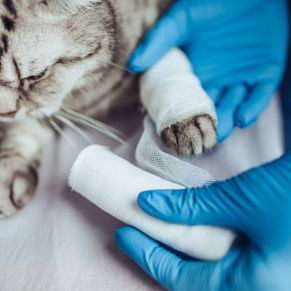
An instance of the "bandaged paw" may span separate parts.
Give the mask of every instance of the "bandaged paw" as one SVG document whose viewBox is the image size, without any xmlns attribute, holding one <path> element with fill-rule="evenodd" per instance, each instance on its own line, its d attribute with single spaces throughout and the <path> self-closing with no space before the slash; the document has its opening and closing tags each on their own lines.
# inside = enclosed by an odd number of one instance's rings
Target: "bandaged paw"
<svg viewBox="0 0 291 291">
<path fill-rule="evenodd" d="M 141 91 L 141 101 L 156 125 L 157 132 L 161 137 L 165 144 L 174 150 L 180 155 L 198 155 L 212 148 L 216 143 L 216 132 L 217 118 L 213 103 L 211 99 L 203 89 L 198 79 L 194 74 L 190 63 L 182 51 L 175 49 L 169 53 L 143 76 L 140 83 Z"/>
<path fill-rule="evenodd" d="M 232 231 L 210 226 L 190 226 L 173 224 L 161 221 L 150 216 L 141 210 L 137 204 L 137 198 L 139 193 L 146 190 L 155 189 L 181 189 L 181 186 L 167 181 L 142 170 L 136 167 L 102 147 L 98 146 L 90 146 L 81 153 L 74 164 L 70 174 L 69 183 L 71 187 L 106 212 L 123 222 L 137 228 L 151 237 L 175 249 L 198 259 L 213 260 L 219 259 L 225 255 L 232 245 L 235 235 Z"/>
</svg>

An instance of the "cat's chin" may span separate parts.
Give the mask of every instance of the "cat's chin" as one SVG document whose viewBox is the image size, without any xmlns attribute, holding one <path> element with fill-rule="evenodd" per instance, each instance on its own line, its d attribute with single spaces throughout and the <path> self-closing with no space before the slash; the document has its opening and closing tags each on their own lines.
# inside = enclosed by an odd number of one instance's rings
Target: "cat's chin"
<svg viewBox="0 0 291 291">
<path fill-rule="evenodd" d="M 0 123 L 11 123 L 16 121 L 17 120 L 13 117 L 1 117 L 0 115 Z"/>
</svg>

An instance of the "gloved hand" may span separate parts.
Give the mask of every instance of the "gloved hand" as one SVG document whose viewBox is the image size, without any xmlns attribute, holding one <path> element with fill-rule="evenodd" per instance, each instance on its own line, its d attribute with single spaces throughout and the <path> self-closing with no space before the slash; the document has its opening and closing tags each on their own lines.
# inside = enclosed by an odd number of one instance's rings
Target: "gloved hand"
<svg viewBox="0 0 291 291">
<path fill-rule="evenodd" d="M 291 181 L 291 155 L 287 155 L 271 163 L 249 171 L 225 182 L 219 182 L 207 187 L 196 189 L 143 192 L 139 197 L 138 202 L 141 208 L 154 217 L 174 223 L 215 225 L 235 229 L 245 235 L 246 241 L 232 250 L 219 262 L 206 262 L 191 260 L 184 260 L 179 256 L 137 230 L 127 226 L 117 231 L 117 242 L 122 251 L 131 258 L 150 275 L 167 289 L 180 291 L 187 290 L 197 291 L 204 290 L 242 291 L 247 290 L 261 291 L 276 290 L 291 290 Z"/>
<path fill-rule="evenodd" d="M 282 98 L 282 110 L 283 114 L 284 128 L 285 146 L 286 150 L 291 151 L 291 98 L 291 48 L 289 45 L 289 55 L 287 65 L 287 69 L 280 89 L 280 93 Z M 289 7 L 289 11 L 291 11 L 291 7 Z"/>
<path fill-rule="evenodd" d="M 174 47 L 182 47 L 192 63 L 195 72 L 200 79 L 204 87 L 213 100 L 217 108 L 219 125 L 218 130 L 219 141 L 223 141 L 233 130 L 235 126 L 243 128 L 251 126 L 265 109 L 279 84 L 285 67 L 288 43 L 288 15 L 287 0 L 246 0 L 242 1 L 224 0 L 177 0 L 168 12 L 148 34 L 143 42 L 135 52 L 129 63 L 129 70 L 138 73 L 145 71 L 156 62 L 167 52 Z"/>
</svg>

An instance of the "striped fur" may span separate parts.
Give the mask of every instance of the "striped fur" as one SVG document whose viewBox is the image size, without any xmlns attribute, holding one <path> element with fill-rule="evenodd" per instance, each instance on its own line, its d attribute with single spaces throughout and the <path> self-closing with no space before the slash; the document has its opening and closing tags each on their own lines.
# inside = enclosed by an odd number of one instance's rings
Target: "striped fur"
<svg viewBox="0 0 291 291">
<path fill-rule="evenodd" d="M 80 112 L 87 116 L 101 116 L 116 107 L 122 107 L 137 101 L 139 96 L 136 77 L 128 73 L 125 68 L 129 56 L 145 33 L 173 0 L 1 0 L 0 6 L 0 119 L 2 138 L 0 146 L 0 217 L 10 216 L 15 213 L 30 201 L 34 194 L 37 184 L 37 172 L 43 145 L 54 137 L 52 129 L 45 125 L 47 121 L 59 134 L 62 130 L 58 124 L 60 112 L 75 112 L 72 117 L 76 120 Z M 165 129 L 162 135 L 162 140 L 179 154 L 186 155 L 201 152 L 203 145 L 196 140 L 204 140 L 203 134 L 209 130 L 215 138 L 214 124 L 209 117 L 201 115 L 189 119 Z M 208 145 L 213 145 L 213 139 Z"/>
<path fill-rule="evenodd" d="M 35 191 L 37 182 L 37 171 L 43 145 L 54 136 L 51 130 L 41 120 L 54 116 L 64 107 L 92 116 L 101 116 L 111 108 L 123 106 L 132 102 L 137 96 L 136 79 L 124 70 L 117 69 L 117 67 L 126 67 L 128 57 L 144 33 L 154 22 L 170 1 L 150 0 L 57 0 L 1 0 L 0 7 L 0 118 L 2 132 L 2 141 L 0 145 L 0 218 L 14 214 L 31 200 Z M 121 96 L 133 96 L 132 101 Z"/>
</svg>

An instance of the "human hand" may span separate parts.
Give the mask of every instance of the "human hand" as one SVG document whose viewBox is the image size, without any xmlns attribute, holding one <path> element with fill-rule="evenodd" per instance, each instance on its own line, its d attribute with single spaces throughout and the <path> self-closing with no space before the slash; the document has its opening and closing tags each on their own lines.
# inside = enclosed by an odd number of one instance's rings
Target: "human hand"
<svg viewBox="0 0 291 291">
<path fill-rule="evenodd" d="M 152 277 L 169 290 L 257 290 L 261 291 L 276 290 L 290 290 L 291 284 L 291 197 L 290 193 L 291 185 L 291 155 L 289 154 L 271 163 L 249 171 L 239 176 L 224 182 L 218 182 L 204 188 L 181 190 L 152 191 L 141 193 L 138 202 L 141 208 L 154 217 L 174 223 L 189 224 L 200 224 L 213 225 L 235 229 L 245 235 L 246 241 L 234 249 L 220 261 L 212 262 L 186 260 L 174 253 L 137 230 L 128 226 L 117 231 L 117 242 L 122 251 L 131 258 Z"/>
<path fill-rule="evenodd" d="M 177 0 L 172 6 L 169 11 L 156 25 L 149 33 L 133 55 L 129 63 L 129 70 L 138 73 L 145 71 L 154 64 L 166 53 L 174 47 L 182 47 L 188 56 L 196 73 L 205 89 L 212 98 L 216 105 L 219 123 L 218 130 L 218 137 L 220 142 L 227 138 L 232 132 L 236 126 L 243 128 L 251 126 L 258 118 L 267 106 L 272 96 L 276 91 L 283 75 L 287 56 L 288 38 L 288 5 L 287 0 L 247 0 L 243 1 L 223 0 Z"/>
</svg>

